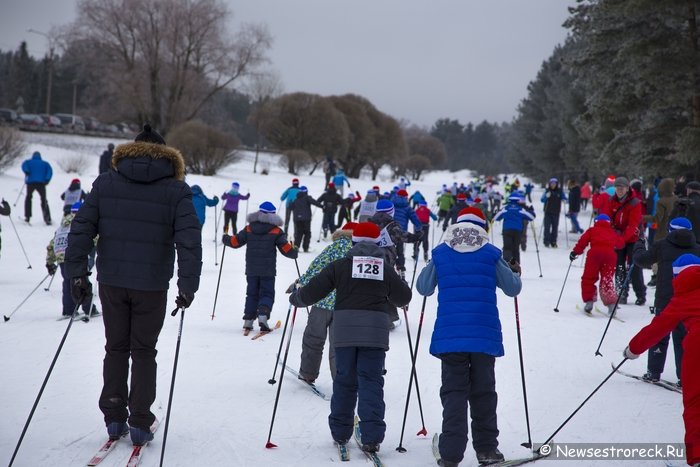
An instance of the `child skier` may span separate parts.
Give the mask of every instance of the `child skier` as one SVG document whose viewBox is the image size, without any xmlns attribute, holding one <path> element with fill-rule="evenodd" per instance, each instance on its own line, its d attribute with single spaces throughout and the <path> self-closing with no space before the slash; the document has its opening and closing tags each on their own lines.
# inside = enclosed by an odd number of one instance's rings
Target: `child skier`
<svg viewBox="0 0 700 467">
<path fill-rule="evenodd" d="M 429 209 L 425 200 L 423 200 L 418 203 L 419 205 L 415 212 L 417 217 L 422 225 L 422 239 L 414 244 L 414 248 L 413 259 L 416 261 L 420 247 L 421 243 L 424 251 L 424 260 L 428 262 L 429 240 L 430 219 L 438 221 L 438 217 Z"/>
<path fill-rule="evenodd" d="M 534 220 L 535 216 L 534 212 L 528 210 L 523 208 L 524 197 L 518 192 L 514 192 L 509 198 L 509 202 L 502 210 L 497 213 L 493 219 L 494 221 L 503 221 L 503 229 L 502 233 L 503 239 L 503 254 L 504 258 L 507 262 L 513 259 L 520 263 L 520 245 L 523 228 L 523 220 L 530 221 Z"/>
<path fill-rule="evenodd" d="M 368 190 L 364 200 L 363 199 L 355 210 L 355 216 L 358 222 L 365 222 L 376 213 L 376 207 L 378 200 L 378 186 L 376 191 L 375 189 Z"/>
<path fill-rule="evenodd" d="M 208 198 L 203 192 L 199 185 L 192 185 L 191 188 L 193 196 L 192 197 L 192 201 L 201 227 L 205 223 L 206 215 L 206 207 L 216 206 L 219 202 L 219 198 L 215 195 L 213 199 Z"/>
<path fill-rule="evenodd" d="M 600 296 L 603 303 L 608 309 L 609 314 L 613 312 L 617 297 L 614 281 L 614 275 L 617 258 L 617 254 L 615 250 L 624 247 L 624 240 L 615 231 L 612 227 L 608 215 L 600 214 L 595 219 L 594 225 L 585 231 L 574 247 L 568 258 L 573 262 L 582 253 L 590 243 L 590 249 L 587 254 L 583 273 L 581 279 L 581 292 L 584 303 L 584 311 L 590 314 L 596 299 L 596 283 L 599 279 Z"/>
<path fill-rule="evenodd" d="M 243 195 L 239 193 L 240 186 L 238 182 L 233 182 L 230 190 L 222 195 L 222 199 L 226 201 L 223 207 L 224 213 L 224 220 L 223 233 L 228 235 L 229 229 L 229 223 L 231 223 L 234 233 L 238 231 L 237 226 L 237 217 L 239 209 L 239 200 L 247 200 L 250 198 L 250 194 Z"/>
<path fill-rule="evenodd" d="M 352 207 L 354 203 L 362 200 L 362 196 L 360 194 L 358 190 L 354 193 L 349 193 L 342 201 L 340 205 L 340 209 L 338 211 L 338 221 L 337 225 L 340 226 L 352 221 Z"/>
<path fill-rule="evenodd" d="M 2 199 L 1 204 L 0 211 L 0 215 L 7 216 L 11 215 L 11 209 L 9 203 L 4 199 Z M 0 252 L 1 250 L 1 238 L 0 240 Z M 0 233 L 1 231 L 1 225 L 0 227 Z"/>
<path fill-rule="evenodd" d="M 335 186 L 340 192 L 340 196 L 343 197 L 344 195 L 344 186 L 346 183 L 349 189 L 351 187 L 350 183 L 343 170 L 341 169 L 337 169 L 336 174 L 333 176 L 332 181 Z"/>
<path fill-rule="evenodd" d="M 362 450 L 376 453 L 385 435 L 386 425 L 384 419 L 385 412 L 383 368 L 389 341 L 389 318 L 387 312 L 388 306 L 406 306 L 411 298 L 411 290 L 386 261 L 382 250 L 379 246 L 380 232 L 379 227 L 369 222 L 359 224 L 353 229 L 352 240 L 353 246 L 347 257 L 331 263 L 310 280 L 308 284 L 292 293 L 290 301 L 294 306 L 301 307 L 317 302 L 336 288 L 336 300 L 332 326 L 335 338 L 336 368 L 329 421 L 332 437 L 337 444 L 343 445 L 351 438 L 353 431 L 353 421 L 356 404 L 360 423 Z"/>
<path fill-rule="evenodd" d="M 294 243 L 297 248 L 303 247 L 303 252 L 308 252 L 311 235 L 311 226 L 312 214 L 311 205 L 321 207 L 323 205 L 308 195 L 308 188 L 305 186 L 301 186 L 294 201 L 289 205 L 293 213 L 294 225 Z"/>
<path fill-rule="evenodd" d="M 72 318 L 76 304 L 71 295 L 71 278 L 66 275 L 64 268 L 65 251 L 67 246 L 67 239 L 71 224 L 76 214 L 82 205 L 82 201 L 77 201 L 73 205 L 68 213 L 63 218 L 59 227 L 47 247 L 46 264 L 47 272 L 53 276 L 59 267 L 63 278 L 62 297 L 63 310 L 62 311 L 62 318 Z M 93 302 L 93 294 L 86 295 L 81 305 L 85 315 L 95 315 L 99 313 Z M 88 267 L 91 269 L 92 265 Z"/>
<path fill-rule="evenodd" d="M 254 321 L 257 317 L 261 332 L 269 332 L 268 320 L 274 303 L 276 267 L 276 248 L 286 257 L 296 259 L 298 254 L 297 249 L 288 241 L 285 232 L 280 228 L 284 222 L 276 213 L 276 207 L 270 202 L 264 202 L 259 207 L 259 211 L 249 214 L 248 219 L 249 225 L 235 235 L 231 236 L 224 234 L 222 238 L 224 245 L 234 248 L 239 248 L 247 244 L 245 273 L 247 281 L 247 287 L 243 318 L 244 322 L 243 328 L 245 335 L 252 330 Z"/>
<path fill-rule="evenodd" d="M 442 361 L 442 385 L 440 391 L 443 409 L 442 432 L 439 439 L 440 466 L 455 467 L 463 460 L 468 438 L 467 408 L 471 414 L 472 439 L 478 462 L 484 464 L 500 462 L 505 458 L 498 449 L 498 431 L 496 414 L 497 402 L 494 367 L 496 358 L 504 355 L 501 328 L 496 301 L 496 287 L 500 287 L 508 296 L 515 296 L 521 291 L 520 268 L 516 262 L 509 266 L 503 259 L 500 250 L 489 243 L 486 218 L 480 210 L 470 207 L 460 211 L 457 222 L 448 228 L 445 241 L 432 250 L 432 260 L 421 272 L 416 284 L 417 292 L 428 297 L 439 287 L 437 315 L 429 352 Z"/>
<path fill-rule="evenodd" d="M 80 180 L 76 178 L 72 180 L 70 185 L 66 191 L 61 194 L 61 198 L 64 202 L 63 210 L 64 216 L 70 214 L 72 206 L 78 201 L 83 202 L 87 195 L 81 188 L 81 184 Z"/>
<path fill-rule="evenodd" d="M 624 352 L 624 357 L 634 359 L 653 346 L 682 322 L 688 332 L 683 344 L 684 350 L 681 374 L 683 386 L 683 395 L 686 455 L 687 464 L 696 467 L 700 466 L 700 371 L 700 328 L 700 257 L 690 254 L 684 254 L 673 262 L 673 286 L 674 294 L 663 313 L 655 317 L 650 324 L 645 327 L 632 338 Z"/>
</svg>

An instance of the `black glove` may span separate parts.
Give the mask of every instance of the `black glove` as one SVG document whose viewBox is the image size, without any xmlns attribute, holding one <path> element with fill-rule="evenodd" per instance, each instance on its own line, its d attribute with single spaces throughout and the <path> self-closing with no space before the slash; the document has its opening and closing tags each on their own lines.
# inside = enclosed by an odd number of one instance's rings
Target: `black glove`
<svg viewBox="0 0 700 467">
<path fill-rule="evenodd" d="M 444 233 L 447 229 L 447 225 L 445 224 L 443 224 L 442 230 Z"/>
<path fill-rule="evenodd" d="M 1 203 L 3 207 L 3 214 L 9 216 L 11 212 L 11 209 L 9 204 L 7 200 L 2 199 L 2 203 Z"/>
<path fill-rule="evenodd" d="M 222 243 L 226 246 L 232 247 L 231 240 L 232 237 L 229 235 L 224 234 L 222 237 Z"/>
<path fill-rule="evenodd" d="M 293 305 L 297 307 L 304 307 L 307 305 L 302 302 L 300 297 L 299 294 L 299 289 L 295 289 L 291 294 L 289 298 L 289 302 Z"/>
<path fill-rule="evenodd" d="M 296 290 L 298 286 L 298 282 L 296 279 L 294 282 L 290 284 L 288 288 L 286 289 L 285 293 L 290 294 Z"/>
<path fill-rule="evenodd" d="M 194 292 L 184 292 L 180 290 L 176 299 L 175 302 L 178 308 L 188 308 L 194 300 Z"/>
<path fill-rule="evenodd" d="M 71 295 L 75 303 L 82 303 L 86 297 L 92 295 L 92 285 L 88 279 L 87 275 L 82 276 L 71 278 Z"/>
<path fill-rule="evenodd" d="M 46 266 L 48 274 L 52 276 L 56 273 L 57 269 L 57 268 L 56 264 L 48 263 L 47 262 Z"/>
<path fill-rule="evenodd" d="M 576 259 L 578 255 L 577 255 L 572 251 L 571 253 L 570 251 L 569 258 L 572 263 L 575 259 Z"/>
<path fill-rule="evenodd" d="M 513 258 L 512 258 L 508 264 L 512 272 L 516 273 L 519 277 L 521 274 L 521 267 L 519 263 Z"/>
</svg>

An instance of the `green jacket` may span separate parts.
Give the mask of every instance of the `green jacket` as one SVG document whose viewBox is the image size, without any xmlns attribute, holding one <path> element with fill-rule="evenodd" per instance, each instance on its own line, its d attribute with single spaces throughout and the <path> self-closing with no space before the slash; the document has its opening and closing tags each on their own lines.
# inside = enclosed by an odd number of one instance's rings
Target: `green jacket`
<svg viewBox="0 0 700 467">
<path fill-rule="evenodd" d="M 437 200 L 438 205 L 439 209 L 444 211 L 448 211 L 455 205 L 455 200 L 453 196 L 449 193 L 443 193 Z"/>
<path fill-rule="evenodd" d="M 300 278 L 300 284 L 303 286 L 307 285 L 311 279 L 323 270 L 326 266 L 335 261 L 344 258 L 352 247 L 352 243 L 351 238 L 352 232 L 348 230 L 338 230 L 333 233 L 333 243 L 329 245 L 312 261 L 307 270 Z M 335 310 L 336 291 L 334 290 L 321 300 L 314 304 L 314 306 L 328 310 Z"/>
<path fill-rule="evenodd" d="M 63 264 L 65 257 L 65 252 L 67 245 L 67 238 L 75 213 L 69 213 L 62 218 L 61 223 L 47 247 L 46 264 Z M 95 236 L 94 243 L 96 246 L 99 236 Z"/>
</svg>

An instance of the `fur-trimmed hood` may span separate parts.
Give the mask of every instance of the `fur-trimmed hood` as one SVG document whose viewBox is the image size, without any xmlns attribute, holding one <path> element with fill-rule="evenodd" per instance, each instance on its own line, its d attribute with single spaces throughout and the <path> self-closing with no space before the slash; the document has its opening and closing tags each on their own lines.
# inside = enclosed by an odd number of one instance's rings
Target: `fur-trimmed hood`
<svg viewBox="0 0 700 467">
<path fill-rule="evenodd" d="M 285 223 L 280 216 L 276 214 L 270 213 L 266 213 L 259 211 L 251 213 L 247 216 L 247 222 L 250 224 L 257 222 L 258 223 L 268 224 L 279 227 Z"/>
<path fill-rule="evenodd" d="M 130 179 L 139 182 L 151 182 L 162 178 L 173 177 L 178 180 L 184 181 L 185 175 L 185 163 L 182 154 L 176 149 L 168 146 L 143 142 L 131 142 L 116 146 L 112 156 L 112 167 L 118 172 Z"/>
</svg>

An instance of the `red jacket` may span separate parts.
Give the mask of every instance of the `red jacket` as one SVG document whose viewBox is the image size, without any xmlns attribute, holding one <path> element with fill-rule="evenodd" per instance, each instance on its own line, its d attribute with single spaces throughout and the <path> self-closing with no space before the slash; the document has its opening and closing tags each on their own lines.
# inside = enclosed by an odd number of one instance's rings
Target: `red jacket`
<svg viewBox="0 0 700 467">
<path fill-rule="evenodd" d="M 609 215 L 613 228 L 622 235 L 625 243 L 634 243 L 639 239 L 640 226 L 642 222 L 642 205 L 638 199 L 633 196 L 629 191 L 622 202 L 616 195 L 608 197 L 599 209 L 599 213 Z"/>
<path fill-rule="evenodd" d="M 689 332 L 684 341 L 684 347 L 688 348 L 686 340 L 698 338 L 700 334 L 700 267 L 691 267 L 682 271 L 673 281 L 674 295 L 668 305 L 664 308 L 663 312 L 654 318 L 651 323 L 638 332 L 629 343 L 630 351 L 638 355 L 649 349 L 672 331 L 680 321 Z"/>
<path fill-rule="evenodd" d="M 591 202 L 592 206 L 595 211 L 599 211 L 602 206 L 605 202 L 606 200 L 609 196 L 606 192 L 602 192 L 598 191 L 592 195 Z"/>
<path fill-rule="evenodd" d="M 435 215 L 433 215 L 429 208 L 425 206 L 419 206 L 416 210 L 416 215 L 419 221 L 423 224 L 429 224 L 430 222 L 431 217 L 437 219 Z"/>
<path fill-rule="evenodd" d="M 603 221 L 598 221 L 590 228 L 585 231 L 573 248 L 573 252 L 577 255 L 582 255 L 586 247 L 590 244 L 591 249 L 607 249 L 609 250 L 620 249 L 624 247 L 624 241 L 620 235 L 614 231 L 609 222 Z"/>
<path fill-rule="evenodd" d="M 585 182 L 581 187 L 580 192 L 581 190 L 581 198 L 584 199 L 589 199 L 591 198 L 592 192 L 591 186 L 589 182 Z"/>
</svg>

